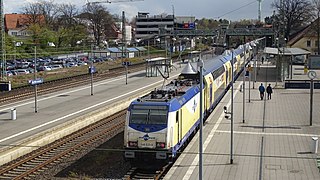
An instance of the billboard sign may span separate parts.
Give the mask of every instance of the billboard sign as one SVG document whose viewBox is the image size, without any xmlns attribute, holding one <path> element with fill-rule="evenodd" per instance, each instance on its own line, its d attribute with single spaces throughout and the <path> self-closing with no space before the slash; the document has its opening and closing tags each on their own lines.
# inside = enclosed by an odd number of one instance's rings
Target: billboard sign
<svg viewBox="0 0 320 180">
<path fill-rule="evenodd" d="M 308 63 L 309 69 L 320 69 L 320 56 L 318 55 L 310 55 L 309 61 Z"/>
</svg>

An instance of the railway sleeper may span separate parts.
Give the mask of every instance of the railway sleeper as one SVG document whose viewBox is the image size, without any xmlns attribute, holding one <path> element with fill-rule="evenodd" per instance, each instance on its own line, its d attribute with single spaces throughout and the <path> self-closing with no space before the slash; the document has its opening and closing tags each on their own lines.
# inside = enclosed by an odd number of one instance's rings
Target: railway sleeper
<svg viewBox="0 0 320 180">
<path fill-rule="evenodd" d="M 17 168 L 25 168 L 27 170 L 31 169 L 35 166 L 34 165 L 30 165 L 26 163 L 22 164 Z"/>
<path fill-rule="evenodd" d="M 13 174 L 5 173 L 2 175 L 6 177 L 12 177 L 9 179 L 16 177 L 20 175 L 17 175 Z"/>
<path fill-rule="evenodd" d="M 39 165 L 39 163 L 29 161 L 24 164 L 29 165 L 30 165 L 30 168 L 32 166 Z"/>
<path fill-rule="evenodd" d="M 44 162 L 42 161 L 47 160 L 47 158 L 37 157 L 33 159 L 30 161 L 40 162 Z"/>
<path fill-rule="evenodd" d="M 46 159 L 49 158 L 50 158 L 56 155 L 57 153 L 58 152 L 54 153 L 50 153 L 48 152 L 44 154 L 43 154 L 40 156 L 38 157 L 42 158 L 42 157 Z"/>
<path fill-rule="evenodd" d="M 8 172 L 8 173 L 16 175 L 19 175 L 23 173 L 24 172 L 14 171 L 16 170 L 11 170 L 9 171 Z"/>
<path fill-rule="evenodd" d="M 26 170 L 27 169 L 23 169 L 19 167 L 17 168 L 12 169 L 15 171 L 21 172 L 25 172 Z"/>
<path fill-rule="evenodd" d="M 13 179 L 10 177 L 4 176 L 0 176 L 0 179 Z"/>
<path fill-rule="evenodd" d="M 37 162 L 42 163 L 52 158 L 50 157 L 40 157 L 36 158 L 37 159 L 33 162 Z"/>
</svg>

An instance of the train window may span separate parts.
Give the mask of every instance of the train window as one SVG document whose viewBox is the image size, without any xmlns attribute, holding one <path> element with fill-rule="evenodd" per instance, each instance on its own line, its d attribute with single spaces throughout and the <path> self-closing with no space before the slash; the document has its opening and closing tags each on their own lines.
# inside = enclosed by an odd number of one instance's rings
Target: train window
<svg viewBox="0 0 320 180">
<path fill-rule="evenodd" d="M 130 123 L 135 124 L 167 124 L 167 107 L 165 106 L 135 106 L 136 107 L 132 109 L 130 115 Z M 138 107 L 140 108 L 141 107 L 143 109 L 138 109 Z M 146 108 L 149 107 L 149 109 Z"/>
<path fill-rule="evenodd" d="M 224 66 L 221 66 L 221 67 L 213 72 L 212 73 L 213 77 L 216 78 L 220 76 L 220 75 L 224 73 L 225 69 Z"/>
<path fill-rule="evenodd" d="M 149 119 L 148 124 L 167 124 L 167 111 L 161 110 L 150 110 Z"/>
<path fill-rule="evenodd" d="M 149 110 L 132 110 L 130 116 L 130 123 L 139 124 L 147 124 Z"/>
</svg>

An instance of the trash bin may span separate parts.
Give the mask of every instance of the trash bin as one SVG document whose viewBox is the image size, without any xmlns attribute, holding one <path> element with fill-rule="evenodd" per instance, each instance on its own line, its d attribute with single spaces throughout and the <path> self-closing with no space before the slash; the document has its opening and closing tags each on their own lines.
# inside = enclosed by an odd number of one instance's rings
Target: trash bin
<svg viewBox="0 0 320 180">
<path fill-rule="evenodd" d="M 312 137 L 312 153 L 316 154 L 318 150 L 318 137 Z"/>
<path fill-rule="evenodd" d="M 12 108 L 11 111 L 11 120 L 16 120 L 16 108 Z"/>
</svg>

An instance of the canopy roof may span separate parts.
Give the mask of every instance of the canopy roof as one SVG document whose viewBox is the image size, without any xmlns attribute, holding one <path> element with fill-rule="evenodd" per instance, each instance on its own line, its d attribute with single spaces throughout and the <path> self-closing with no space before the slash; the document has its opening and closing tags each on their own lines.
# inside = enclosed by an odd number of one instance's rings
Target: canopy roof
<svg viewBox="0 0 320 180">
<path fill-rule="evenodd" d="M 143 47 L 134 47 L 140 51 L 145 51 L 148 50 Z"/>
<path fill-rule="evenodd" d="M 106 49 L 112 53 L 119 53 L 123 52 L 119 49 L 115 47 L 110 47 L 112 48 L 108 48 Z"/>
<path fill-rule="evenodd" d="M 306 55 L 310 54 L 310 52 L 302 49 L 300 48 L 285 48 L 287 47 L 283 48 L 284 47 L 276 48 L 267 47 L 264 49 L 264 53 L 267 54 L 271 54 L 275 55 L 279 54 L 280 55 L 290 56 L 294 55 L 292 56 L 302 55 Z"/>
</svg>

